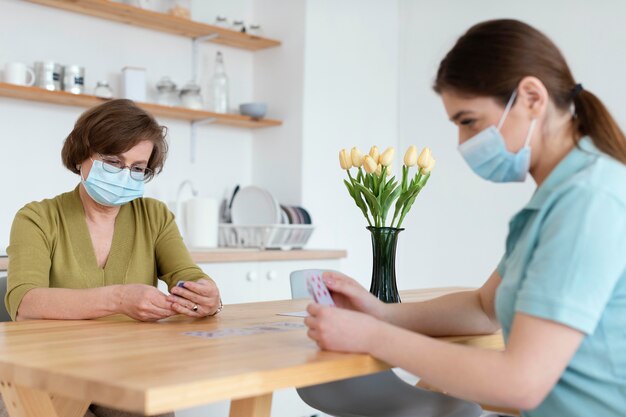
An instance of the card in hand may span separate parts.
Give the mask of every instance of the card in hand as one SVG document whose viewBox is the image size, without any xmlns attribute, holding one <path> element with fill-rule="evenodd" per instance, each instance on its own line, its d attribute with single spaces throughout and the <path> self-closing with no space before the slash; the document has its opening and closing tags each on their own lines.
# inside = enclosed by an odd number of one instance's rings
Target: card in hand
<svg viewBox="0 0 626 417">
<path fill-rule="evenodd" d="M 305 272 L 306 281 L 307 285 L 307 289 L 309 293 L 315 302 L 322 305 L 335 306 L 335 304 L 322 278 L 322 271 L 318 270 L 310 270 Z"/>
</svg>

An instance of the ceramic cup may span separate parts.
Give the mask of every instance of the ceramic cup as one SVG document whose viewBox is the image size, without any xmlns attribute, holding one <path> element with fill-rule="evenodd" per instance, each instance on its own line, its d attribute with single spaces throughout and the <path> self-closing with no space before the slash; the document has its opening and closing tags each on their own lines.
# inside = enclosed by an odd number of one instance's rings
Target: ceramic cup
<svg viewBox="0 0 626 417">
<path fill-rule="evenodd" d="M 4 81 L 7 83 L 24 86 L 32 86 L 35 81 L 35 75 L 32 69 L 31 69 L 25 64 L 17 62 L 6 63 L 4 69 Z"/>
</svg>

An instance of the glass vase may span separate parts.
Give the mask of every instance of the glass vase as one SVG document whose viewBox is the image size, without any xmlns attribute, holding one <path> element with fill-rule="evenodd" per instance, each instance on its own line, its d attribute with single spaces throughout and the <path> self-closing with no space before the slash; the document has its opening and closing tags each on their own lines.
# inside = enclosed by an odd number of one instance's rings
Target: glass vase
<svg viewBox="0 0 626 417">
<path fill-rule="evenodd" d="M 367 227 L 371 234 L 373 255 L 373 266 L 370 292 L 382 301 L 386 303 L 399 303 L 401 302 L 396 282 L 395 263 L 397 242 L 399 233 L 404 230 L 403 228 L 381 227 Z"/>
</svg>

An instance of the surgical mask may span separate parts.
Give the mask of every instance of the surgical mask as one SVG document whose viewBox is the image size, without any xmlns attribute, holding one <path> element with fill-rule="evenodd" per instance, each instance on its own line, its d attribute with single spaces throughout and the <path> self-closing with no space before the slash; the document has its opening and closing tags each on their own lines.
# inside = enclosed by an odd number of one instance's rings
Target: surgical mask
<svg viewBox="0 0 626 417">
<path fill-rule="evenodd" d="M 142 197 L 144 192 L 144 182 L 132 178 L 128 169 L 124 169 L 116 173 L 112 173 L 105 170 L 102 161 L 92 159 L 93 163 L 87 179 L 84 179 L 81 171 L 81 181 L 88 194 L 93 200 L 102 205 L 109 206 L 119 206 L 138 198 Z"/>
<path fill-rule="evenodd" d="M 472 170 L 478 175 L 487 180 L 495 182 L 523 182 L 526 178 L 530 166 L 531 152 L 529 145 L 537 119 L 532 119 L 526 138 L 524 147 L 518 153 L 512 153 L 506 148 L 506 144 L 500 130 L 514 102 L 518 91 L 514 91 L 508 102 L 497 126 L 490 126 L 459 146 L 459 151 Z"/>
</svg>

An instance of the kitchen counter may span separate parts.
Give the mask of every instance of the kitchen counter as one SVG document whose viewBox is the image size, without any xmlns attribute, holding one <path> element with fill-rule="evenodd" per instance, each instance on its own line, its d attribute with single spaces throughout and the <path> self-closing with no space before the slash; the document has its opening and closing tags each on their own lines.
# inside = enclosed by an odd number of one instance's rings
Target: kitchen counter
<svg viewBox="0 0 626 417">
<path fill-rule="evenodd" d="M 300 250 L 291 250 L 287 251 L 279 250 L 236 249 L 235 249 L 222 248 L 213 250 L 190 250 L 192 258 L 196 263 L 216 263 L 281 261 L 314 260 L 340 259 L 347 257 L 347 251 L 343 250 L 316 250 L 312 249 Z M 0 271 L 7 271 L 8 263 L 8 257 L 0 257 Z"/>
</svg>

